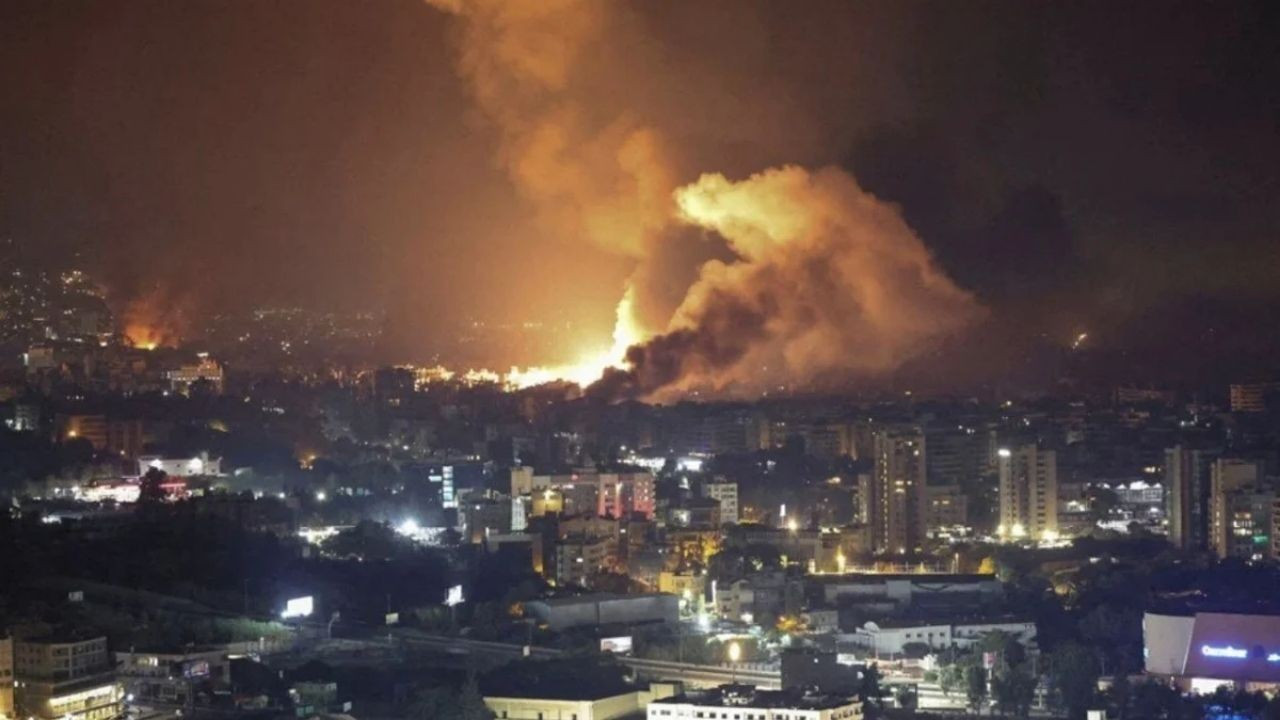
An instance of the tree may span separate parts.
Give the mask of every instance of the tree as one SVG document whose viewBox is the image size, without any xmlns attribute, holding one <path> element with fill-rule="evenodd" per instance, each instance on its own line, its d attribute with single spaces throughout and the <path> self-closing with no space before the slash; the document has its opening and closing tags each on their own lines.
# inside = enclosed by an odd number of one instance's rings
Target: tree
<svg viewBox="0 0 1280 720">
<path fill-rule="evenodd" d="M 1094 652 L 1089 648 L 1075 641 L 1067 641 L 1060 644 L 1050 655 L 1048 677 L 1050 686 L 1059 702 L 1066 708 L 1069 717 L 1074 718 L 1083 717 L 1087 709 L 1093 704 L 1097 689 L 1097 682 L 1099 675 L 1098 663 Z"/>
<path fill-rule="evenodd" d="M 916 690 L 910 685 L 903 684 L 898 686 L 894 696 L 898 707 L 910 710 L 914 710 L 918 705 L 918 695 Z"/>
<path fill-rule="evenodd" d="M 1081 619 L 1078 624 L 1080 635 L 1085 641 L 1102 649 L 1108 662 L 1106 669 L 1115 674 L 1137 669 L 1141 659 L 1142 636 L 1141 631 L 1141 615 L 1138 610 L 1125 608 L 1110 603 L 1099 605 Z"/>
<path fill-rule="evenodd" d="M 886 693 L 881 683 L 882 677 L 877 665 L 873 663 L 864 668 L 861 675 L 858 694 L 863 702 L 878 704 Z"/>
<path fill-rule="evenodd" d="M 495 716 L 485 705 L 474 675 L 468 675 L 467 680 L 457 694 L 446 687 L 433 687 L 419 692 L 410 706 L 408 715 L 413 720 L 493 720 Z"/>
<path fill-rule="evenodd" d="M 968 705 L 974 712 L 979 712 L 988 695 L 986 670 L 978 665 L 970 665 L 964 669 L 964 680 Z"/>
<path fill-rule="evenodd" d="M 1120 672 L 1115 675 L 1111 686 L 1106 694 L 1115 707 L 1118 720 L 1125 720 L 1128 715 L 1129 709 L 1133 696 L 1133 689 L 1129 681 L 1129 677 L 1125 672 Z"/>
<path fill-rule="evenodd" d="M 1017 717 L 1028 717 L 1030 708 L 1034 701 L 1037 679 L 1029 672 L 1021 667 L 1011 667 L 995 674 L 992 680 L 992 693 L 1000 713 Z"/>
<path fill-rule="evenodd" d="M 951 692 L 960 688 L 964 681 L 964 673 L 963 666 L 954 663 L 943 666 L 939 674 L 938 682 L 940 689 L 945 696 L 949 697 Z"/>
<path fill-rule="evenodd" d="M 322 547 L 325 552 L 340 558 L 355 558 L 368 561 L 377 560 L 388 560 L 408 553 L 411 549 L 408 543 L 387 525 L 363 519 L 355 526 L 342 531 L 324 541 Z"/>
<path fill-rule="evenodd" d="M 139 490 L 139 505 L 143 507 L 152 507 L 165 501 L 165 491 L 163 486 L 168 476 L 162 469 L 152 467 L 141 478 Z"/>
<path fill-rule="evenodd" d="M 453 716 L 458 720 L 494 720 L 495 714 L 485 705 L 474 674 L 469 674 L 457 698 L 457 706 Z"/>
</svg>

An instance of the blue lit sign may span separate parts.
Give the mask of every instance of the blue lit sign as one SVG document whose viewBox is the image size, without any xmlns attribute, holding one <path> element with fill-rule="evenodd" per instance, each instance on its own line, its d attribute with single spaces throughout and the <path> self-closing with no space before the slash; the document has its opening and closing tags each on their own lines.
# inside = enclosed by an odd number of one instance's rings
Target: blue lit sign
<svg viewBox="0 0 1280 720">
<path fill-rule="evenodd" d="M 1211 646 L 1206 644 L 1201 646 L 1201 654 L 1207 657 L 1235 659 L 1247 659 L 1249 654 L 1248 650 L 1241 648 L 1236 648 L 1229 645 L 1225 646 Z"/>
<path fill-rule="evenodd" d="M 1268 662 L 1275 663 L 1280 663 L 1280 653 L 1273 652 L 1269 654 L 1266 658 Z"/>
</svg>

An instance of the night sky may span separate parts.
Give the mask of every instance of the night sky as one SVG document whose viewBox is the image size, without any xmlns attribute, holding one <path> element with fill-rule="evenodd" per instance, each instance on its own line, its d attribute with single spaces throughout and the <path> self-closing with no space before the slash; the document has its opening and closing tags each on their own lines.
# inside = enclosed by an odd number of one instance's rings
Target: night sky
<svg viewBox="0 0 1280 720">
<path fill-rule="evenodd" d="M 676 2 L 611 3 L 565 90 L 601 127 L 622 118 L 656 128 L 669 142 L 678 183 L 715 171 L 735 179 L 783 163 L 842 167 L 873 195 L 896 204 L 952 280 L 977 296 L 1006 350 L 1034 342 L 1063 347 L 1084 331 L 1100 351 L 1127 351 L 1135 363 L 1200 372 L 1206 362 L 1225 360 L 1231 373 L 1266 369 L 1280 337 L 1271 309 L 1280 307 L 1280 3 L 1135 2 Z M 410 356 L 458 320 L 573 322 L 607 337 L 622 284 L 635 268 L 634 258 L 547 228 L 505 170 L 499 138 L 457 72 L 460 20 L 418 0 L 120 1 L 7 0 L 0 13 L 0 234 L 50 260 L 80 255 L 101 268 L 118 302 L 161 284 L 205 311 L 274 303 L 388 311 L 391 348 Z M 717 238 L 697 237 L 670 244 L 656 263 L 675 298 L 687 286 L 698 263 L 727 252 Z"/>
</svg>

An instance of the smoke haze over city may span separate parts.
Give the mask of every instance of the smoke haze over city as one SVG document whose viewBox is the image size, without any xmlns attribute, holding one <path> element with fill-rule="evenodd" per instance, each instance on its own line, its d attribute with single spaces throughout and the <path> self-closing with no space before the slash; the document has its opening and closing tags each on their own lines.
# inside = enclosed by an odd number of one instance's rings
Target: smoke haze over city
<svg viewBox="0 0 1280 720">
<path fill-rule="evenodd" d="M 0 60 L 13 69 L 3 80 L 6 122 L 0 132 L 0 236 L 38 258 L 77 256 L 100 269 L 114 309 L 149 335 L 191 335 L 193 322 L 223 311 L 282 305 L 380 313 L 378 356 L 388 361 L 455 360 L 445 338 L 477 324 L 569 328 L 473 351 L 456 361 L 498 367 L 616 361 L 630 343 L 657 337 L 635 355 L 650 358 L 701 323 L 745 344 L 675 363 L 686 380 L 646 379 L 669 390 L 760 388 L 842 376 L 863 377 L 926 361 L 939 342 L 979 343 L 991 369 L 1024 365 L 1038 347 L 1067 348 L 1084 332 L 1090 347 L 1148 362 L 1182 346 L 1253 369 L 1276 344 L 1268 327 L 1244 353 L 1221 334 L 1262 321 L 1275 295 L 1278 155 L 1276 13 L 1268 4 L 1236 4 L 1219 13 L 1196 3 L 1136 3 L 1109 14 L 1092 5 L 993 5 L 937 8 L 925 3 L 806 3 L 802 10 L 776 3 L 406 2 L 377 3 L 11 2 L 0 11 Z M 807 176 L 814 191 L 832 186 L 893 222 L 886 242 L 824 240 L 820 253 L 847 246 L 866 262 L 830 263 L 829 289 L 792 253 L 785 264 L 754 257 L 737 230 L 680 209 L 680 194 L 708 184 L 708 175 L 741 192 L 761 192 L 772 178 Z M 918 280 L 894 286 L 881 318 L 867 309 L 868 279 L 887 262 L 918 265 Z M 754 320 L 726 315 L 744 299 L 729 283 L 788 287 L 752 298 Z M 1198 362 L 1183 357 L 1168 372 L 1204 372 Z"/>
</svg>

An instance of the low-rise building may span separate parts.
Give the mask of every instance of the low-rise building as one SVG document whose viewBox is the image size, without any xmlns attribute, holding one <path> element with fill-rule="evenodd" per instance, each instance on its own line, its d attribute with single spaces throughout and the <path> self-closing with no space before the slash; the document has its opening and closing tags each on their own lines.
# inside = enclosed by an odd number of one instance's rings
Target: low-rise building
<svg viewBox="0 0 1280 720">
<path fill-rule="evenodd" d="M 1143 617 L 1144 661 L 1146 674 L 1173 682 L 1185 691 L 1211 693 L 1223 684 L 1250 691 L 1273 688 L 1280 683 L 1280 616 L 1237 613 L 1148 613 Z"/>
<path fill-rule="evenodd" d="M 227 683 L 230 678 L 230 662 L 226 649 L 213 649 L 163 653 L 147 652 L 116 652 L 116 661 L 120 679 L 127 692 L 140 700 L 184 705 L 193 701 L 192 690 L 195 683 Z"/>
<path fill-rule="evenodd" d="M 50 636 L 51 637 L 22 639 L 14 642 L 14 670 L 15 702 L 19 716 L 41 720 L 114 720 L 122 715 L 123 690 L 117 681 L 105 637 L 78 638 Z"/>
<path fill-rule="evenodd" d="M 959 605 L 978 607 L 999 602 L 1003 597 L 1003 586 L 993 574 L 871 574 L 857 573 L 834 577 L 825 577 L 820 580 L 825 602 L 832 605 L 847 604 L 880 604 L 887 611 L 897 611 L 913 606 L 937 603 L 952 607 Z"/>
<path fill-rule="evenodd" d="M 557 540 L 554 547 L 554 581 L 558 586 L 573 585 L 584 587 L 589 586 L 591 578 L 600 573 L 614 570 L 618 566 L 617 541 L 612 537 L 572 536 Z"/>
<path fill-rule="evenodd" d="M 720 521 L 725 524 L 736 524 L 739 519 L 739 496 L 737 483 L 721 479 L 704 482 L 701 489 L 704 497 L 718 501 L 720 505 Z"/>
<path fill-rule="evenodd" d="M 795 648 L 782 651 L 781 657 L 781 683 L 783 688 L 806 687 L 813 687 L 824 693 L 842 694 L 851 696 L 859 692 L 861 681 L 861 667 L 839 663 L 836 652 L 826 652 L 811 648 Z"/>
<path fill-rule="evenodd" d="M 617 720 L 636 717 L 651 702 L 673 696 L 679 686 L 669 683 L 653 683 L 647 688 L 638 688 L 619 692 L 619 688 L 599 688 L 589 684 L 582 684 L 569 688 L 540 688 L 540 692 L 491 694 L 484 694 L 484 702 L 497 720 Z"/>
<path fill-rule="evenodd" d="M 224 372 L 222 366 L 202 352 L 195 363 L 185 364 L 166 373 L 166 378 L 169 382 L 171 390 L 187 396 L 198 383 L 208 387 L 213 394 L 221 395 L 224 390 Z"/>
<path fill-rule="evenodd" d="M 706 691 L 690 692 L 651 702 L 647 709 L 647 720 L 737 719 L 742 720 L 859 720 L 863 715 L 861 702 L 855 698 L 842 695 L 827 695 L 801 689 L 790 689 L 775 691 L 760 690 L 751 685 L 730 684 Z"/>
<path fill-rule="evenodd" d="M 207 453 L 203 452 L 190 457 L 170 458 L 158 456 L 142 456 L 137 459 L 137 476 L 141 477 L 152 469 L 160 470 L 170 477 L 190 477 L 221 476 L 221 458 L 211 458 Z"/>
<path fill-rule="evenodd" d="M 949 622 L 933 622 L 913 620 L 883 620 L 879 622 L 869 621 L 849 635 L 841 638 L 865 649 L 877 656 L 896 656 L 907 652 L 910 646 L 919 646 L 934 650 L 953 648 L 965 649 L 979 642 L 985 636 L 992 633 L 1002 633 L 1014 636 L 1022 645 L 1030 646 L 1037 635 L 1034 621 L 1018 619 L 999 619 Z"/>
<path fill-rule="evenodd" d="M 562 630 L 567 628 L 608 624 L 673 623 L 678 621 L 678 601 L 676 596 L 664 593 L 623 595 L 597 593 L 556 599 L 527 601 L 524 605 L 526 613 L 544 623 L 552 630 Z"/>
<path fill-rule="evenodd" d="M 762 571 L 725 583 L 719 583 L 715 595 L 717 613 L 724 619 L 746 622 L 767 622 L 785 615 L 798 615 L 804 605 L 804 583 L 800 578 L 789 576 L 785 571 Z"/>
</svg>

